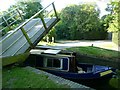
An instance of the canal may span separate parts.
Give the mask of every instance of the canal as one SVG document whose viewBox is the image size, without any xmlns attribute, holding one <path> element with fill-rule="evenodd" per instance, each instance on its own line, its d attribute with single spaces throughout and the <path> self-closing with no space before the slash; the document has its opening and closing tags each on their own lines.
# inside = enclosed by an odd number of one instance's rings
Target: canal
<svg viewBox="0 0 120 90">
<path fill-rule="evenodd" d="M 110 78 L 106 78 L 91 80 L 71 80 L 73 81 L 86 86 L 93 88 L 97 90 L 120 90 L 120 70 L 118 70 L 116 75 L 112 75 L 114 76 Z"/>
<path fill-rule="evenodd" d="M 110 79 L 103 79 L 99 80 L 101 79 L 91 80 L 87 81 L 89 80 L 78 80 L 73 82 L 76 82 L 83 85 L 93 88 L 97 90 L 117 90 L 119 88 L 116 88 L 110 84 L 114 84 L 116 82 L 112 81 L 111 83 L 111 79 L 113 78 L 108 78 Z"/>
</svg>

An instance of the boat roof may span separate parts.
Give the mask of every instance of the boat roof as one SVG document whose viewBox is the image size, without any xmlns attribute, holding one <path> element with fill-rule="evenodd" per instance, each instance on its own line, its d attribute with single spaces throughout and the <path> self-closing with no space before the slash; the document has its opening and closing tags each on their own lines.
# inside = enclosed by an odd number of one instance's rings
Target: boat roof
<svg viewBox="0 0 120 90">
<path fill-rule="evenodd" d="M 46 50 L 42 53 L 51 54 L 59 54 L 57 53 L 61 52 L 61 50 L 57 50 L 49 49 L 47 50 Z"/>
<path fill-rule="evenodd" d="M 72 57 L 76 57 L 74 56 L 62 54 L 55 54 L 57 55 L 49 54 L 41 54 L 41 56 L 53 58 L 65 58 Z"/>
<path fill-rule="evenodd" d="M 33 49 L 29 52 L 32 54 L 43 54 L 41 53 L 48 54 L 59 54 L 57 53 L 61 52 L 61 50 L 49 49 L 45 50 L 39 49 Z"/>
<path fill-rule="evenodd" d="M 64 58 L 69 57 L 74 57 L 74 56 L 62 54 L 59 54 L 62 50 L 48 49 L 49 50 L 36 49 L 32 49 L 30 52 L 30 54 L 37 55 L 45 56 L 46 57 L 50 57 L 59 58 L 63 58 L 66 57 Z"/>
<path fill-rule="evenodd" d="M 31 51 L 30 49 L 30 54 L 35 54 L 39 55 L 46 50 L 38 49 L 32 49 Z"/>
</svg>

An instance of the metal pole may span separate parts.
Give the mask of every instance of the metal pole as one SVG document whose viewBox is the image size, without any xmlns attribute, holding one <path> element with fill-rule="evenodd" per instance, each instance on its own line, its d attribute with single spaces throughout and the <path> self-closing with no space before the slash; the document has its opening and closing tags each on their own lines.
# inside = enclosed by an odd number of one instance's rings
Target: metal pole
<svg viewBox="0 0 120 90">
<path fill-rule="evenodd" d="M 23 27 L 20 28 L 22 32 L 29 44 L 30 44 L 31 48 L 34 48 L 34 46 L 31 41 L 29 37 L 25 31 Z"/>
<path fill-rule="evenodd" d="M 58 18 L 58 16 L 55 8 L 54 1 L 52 4 L 55 14 L 56 18 Z"/>
<path fill-rule="evenodd" d="M 5 22 L 7 25 L 10 31 L 11 29 L 11 28 L 4 16 L 2 17 Z M 6 31 L 5 30 L 5 32 L 6 32 Z"/>
<path fill-rule="evenodd" d="M 46 31 L 47 29 L 47 27 L 42 15 L 40 13 L 40 17 L 42 22 L 45 29 Z"/>
<path fill-rule="evenodd" d="M 21 20 L 25 21 L 24 20 L 24 19 L 19 10 L 17 8 L 16 10 L 19 14 L 21 18 Z"/>
</svg>

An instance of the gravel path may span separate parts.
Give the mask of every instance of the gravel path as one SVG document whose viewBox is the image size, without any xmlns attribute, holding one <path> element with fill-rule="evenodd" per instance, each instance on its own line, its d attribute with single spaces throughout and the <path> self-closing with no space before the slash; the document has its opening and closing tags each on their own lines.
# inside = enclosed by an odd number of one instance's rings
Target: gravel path
<svg viewBox="0 0 120 90">
<path fill-rule="evenodd" d="M 70 40 L 67 40 L 63 41 L 57 41 L 57 44 L 56 42 L 54 46 L 50 46 L 46 45 L 40 46 L 38 47 L 45 48 L 50 48 L 59 49 L 63 49 L 73 47 L 86 46 L 93 46 L 102 48 L 111 50 L 120 51 L 120 47 L 119 47 L 111 41 L 107 40 L 101 40 L 97 41 L 99 40 L 95 41 L 92 41 L 88 40 L 90 41 L 86 40 L 76 40 L 72 41 Z"/>
</svg>

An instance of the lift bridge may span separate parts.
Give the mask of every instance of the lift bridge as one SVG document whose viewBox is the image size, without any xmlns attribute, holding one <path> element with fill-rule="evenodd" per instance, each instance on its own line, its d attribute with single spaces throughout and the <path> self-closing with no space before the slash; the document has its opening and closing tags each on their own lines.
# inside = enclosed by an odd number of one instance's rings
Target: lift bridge
<svg viewBox="0 0 120 90">
<path fill-rule="evenodd" d="M 36 48 L 37 43 L 46 35 L 55 24 L 59 22 L 60 18 L 58 17 L 54 3 L 53 1 L 51 4 L 50 4 L 46 7 L 39 11 L 34 15 L 30 18 L 26 20 L 25 21 L 19 9 L 20 8 L 15 8 L 15 9 L 10 11 L 7 13 L 5 14 L 14 14 L 10 16 L 12 17 L 8 17 L 2 16 L 0 18 L 0 37 L 1 35 L 0 42 L 0 64 L 2 61 L 2 66 L 4 66 L 18 62 L 22 62 L 25 61 L 30 54 L 30 50 Z M 95 58 L 90 59 L 90 57 L 88 57 L 79 55 L 80 59 L 81 57 L 81 62 L 88 63 L 92 63 L 102 65 L 111 66 L 120 69 L 120 63 L 119 59 L 117 60 L 106 60 Z M 16 28 L 12 29 L 11 26 L 15 26 L 14 25 L 17 21 L 21 21 L 21 22 Z M 48 17 L 52 11 L 55 15 L 51 17 Z M 9 20 L 12 18 L 14 18 L 14 21 L 10 22 Z M 7 26 L 2 27 L 3 25 L 4 24 Z M 44 16 L 43 13 L 43 12 L 46 12 Z M 7 30 L 10 30 L 8 33 Z M 40 18 L 35 18 L 38 17 Z M 85 59 L 83 58 L 85 57 Z M 18 18 L 15 18 L 16 17 Z"/>
<path fill-rule="evenodd" d="M 21 62 L 25 60 L 29 55 L 30 54 L 29 51 L 34 48 L 37 44 L 49 31 L 56 23 L 60 20 L 57 14 L 56 9 L 53 1 L 51 4 L 50 4 L 46 7 L 39 11 L 34 15 L 30 18 L 26 20 L 24 20 L 20 11 L 19 8 L 15 8 L 15 9 L 10 11 L 7 13 L 5 14 L 14 14 L 10 17 L 6 18 L 5 16 L 1 16 L 0 19 L 1 19 L 0 24 L 0 37 L 1 35 L 0 42 L 0 59 L 2 63 L 2 66 L 4 66 L 17 62 Z M 12 30 L 10 30 L 11 29 L 11 25 L 15 25 L 13 24 L 19 20 L 20 22 L 20 20 L 22 21 L 17 27 Z M 48 17 L 52 11 L 53 13 L 54 11 L 54 16 L 52 17 Z M 13 22 L 9 22 L 9 21 L 12 17 L 13 18 L 15 19 Z M 3 28 L 2 26 L 5 22 L 6 26 Z M 5 31 L 9 29 L 9 30 L 11 31 L 7 32 Z M 43 12 L 46 12 L 44 16 L 43 13 Z M 15 18 L 16 16 L 19 17 L 16 19 Z M 38 16 L 40 18 L 35 18 Z M 2 35 L 3 34 L 5 35 Z"/>
</svg>

